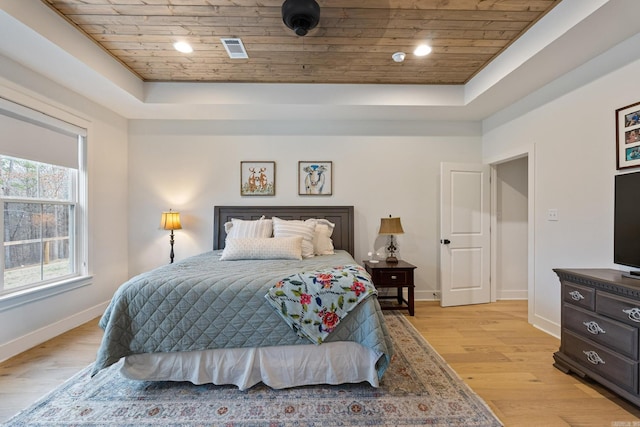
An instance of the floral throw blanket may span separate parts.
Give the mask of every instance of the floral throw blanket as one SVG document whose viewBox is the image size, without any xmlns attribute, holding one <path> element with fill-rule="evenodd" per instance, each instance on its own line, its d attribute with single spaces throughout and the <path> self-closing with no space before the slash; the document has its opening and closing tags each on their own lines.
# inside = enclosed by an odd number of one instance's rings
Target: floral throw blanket
<svg viewBox="0 0 640 427">
<path fill-rule="evenodd" d="M 265 297 L 281 316 L 300 336 L 304 337 L 317 344 L 321 344 L 347 314 L 361 302 L 368 297 L 377 293 L 368 273 L 361 266 L 355 264 L 293 274 L 277 282 L 268 292 Z"/>
</svg>

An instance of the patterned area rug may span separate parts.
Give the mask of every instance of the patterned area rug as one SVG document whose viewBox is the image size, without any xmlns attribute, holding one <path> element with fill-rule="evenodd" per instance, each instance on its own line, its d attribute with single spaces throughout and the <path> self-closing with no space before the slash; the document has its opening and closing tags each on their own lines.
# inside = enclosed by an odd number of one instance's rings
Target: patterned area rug
<svg viewBox="0 0 640 427">
<path fill-rule="evenodd" d="M 273 390 L 261 384 L 241 392 L 235 386 L 194 385 L 188 383 L 132 381 L 120 376 L 116 364 L 91 380 L 89 367 L 80 372 L 60 387 L 8 421 L 7 426 L 102 426 L 106 425 L 129 426 L 403 426 L 429 425 L 434 426 L 502 426 L 500 422 L 483 401 L 462 382 L 456 374 L 400 313 L 386 312 L 385 316 L 394 341 L 396 354 L 378 389 L 367 383 L 337 386 L 312 386 L 281 390 Z"/>
</svg>

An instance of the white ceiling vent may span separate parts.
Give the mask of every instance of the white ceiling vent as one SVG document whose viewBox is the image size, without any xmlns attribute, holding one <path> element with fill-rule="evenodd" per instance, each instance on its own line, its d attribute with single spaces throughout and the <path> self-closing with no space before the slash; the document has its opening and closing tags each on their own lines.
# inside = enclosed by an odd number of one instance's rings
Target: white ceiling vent
<svg viewBox="0 0 640 427">
<path fill-rule="evenodd" d="M 222 43 L 231 59 L 239 59 L 248 58 L 248 55 L 240 38 L 221 38 Z"/>
</svg>

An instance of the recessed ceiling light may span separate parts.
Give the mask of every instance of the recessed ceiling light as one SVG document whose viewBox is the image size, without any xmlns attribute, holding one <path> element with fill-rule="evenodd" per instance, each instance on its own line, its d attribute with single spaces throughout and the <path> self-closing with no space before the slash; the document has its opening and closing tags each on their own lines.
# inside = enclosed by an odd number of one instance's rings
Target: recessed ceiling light
<svg viewBox="0 0 640 427">
<path fill-rule="evenodd" d="M 419 56 L 424 56 L 428 55 L 432 51 L 431 47 L 425 44 L 424 44 L 417 46 L 415 50 L 414 51 L 414 55 Z"/>
<path fill-rule="evenodd" d="M 392 59 L 396 62 L 400 63 L 404 61 L 406 56 L 407 55 L 403 52 L 396 52 L 392 55 Z"/>
<path fill-rule="evenodd" d="M 192 53 L 193 49 L 190 44 L 186 42 L 180 41 L 173 44 L 174 48 L 178 51 L 184 53 Z"/>
</svg>

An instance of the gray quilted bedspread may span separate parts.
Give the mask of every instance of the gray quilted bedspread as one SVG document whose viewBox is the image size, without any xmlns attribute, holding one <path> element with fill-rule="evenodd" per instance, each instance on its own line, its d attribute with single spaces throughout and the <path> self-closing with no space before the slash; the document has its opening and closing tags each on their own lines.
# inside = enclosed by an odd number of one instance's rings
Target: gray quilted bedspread
<svg viewBox="0 0 640 427">
<path fill-rule="evenodd" d="M 289 260 L 219 261 L 220 250 L 206 253 L 138 275 L 125 283 L 116 291 L 100 322 L 104 334 L 92 375 L 129 355 L 143 353 L 189 351 L 219 348 L 233 348 L 309 344 L 307 339 L 299 337 L 267 302 L 265 295 L 277 281 L 294 273 L 354 263 L 353 259 L 347 252 L 339 251 L 334 255 L 316 257 L 300 261 Z M 377 298 L 373 296 L 363 301 L 339 324 L 326 341 L 354 341 L 382 353 L 376 367 L 380 378 L 391 360 L 393 349 Z"/>
</svg>

